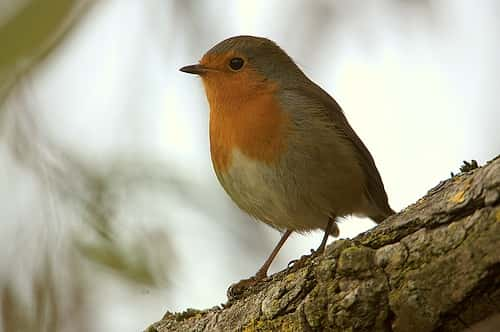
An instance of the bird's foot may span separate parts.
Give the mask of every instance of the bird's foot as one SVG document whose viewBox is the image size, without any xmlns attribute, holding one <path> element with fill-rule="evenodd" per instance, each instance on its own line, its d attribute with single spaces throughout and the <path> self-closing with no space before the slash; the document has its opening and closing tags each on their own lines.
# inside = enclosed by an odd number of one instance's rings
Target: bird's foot
<svg viewBox="0 0 500 332">
<path fill-rule="evenodd" d="M 235 299 L 242 295 L 245 291 L 253 287 L 263 280 L 266 279 L 267 275 L 265 275 L 257 273 L 256 275 L 250 278 L 241 280 L 233 284 L 228 288 L 227 292 L 227 296 L 229 300 L 230 301 Z"/>
<path fill-rule="evenodd" d="M 303 255 L 298 259 L 291 260 L 288 264 L 288 268 L 293 268 L 293 270 L 297 270 L 302 267 L 304 266 L 307 261 L 307 260 L 316 255 L 315 251 L 312 248 L 311 250 L 311 254 L 307 255 Z"/>
<path fill-rule="evenodd" d="M 306 262 L 310 259 L 320 255 L 324 252 L 324 246 L 321 246 L 315 250 L 314 249 L 310 249 L 310 254 L 306 255 L 302 255 L 299 259 L 295 259 L 289 262 L 288 264 L 288 268 L 293 268 L 294 272 L 304 266 Z"/>
</svg>

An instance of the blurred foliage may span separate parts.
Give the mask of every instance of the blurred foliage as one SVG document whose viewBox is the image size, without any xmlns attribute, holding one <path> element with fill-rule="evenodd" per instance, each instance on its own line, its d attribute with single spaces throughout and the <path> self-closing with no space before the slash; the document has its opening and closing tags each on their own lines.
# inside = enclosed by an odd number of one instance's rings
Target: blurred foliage
<svg viewBox="0 0 500 332">
<path fill-rule="evenodd" d="M 151 268 L 148 254 L 143 243 L 137 243 L 132 246 L 123 246 L 108 238 L 104 238 L 95 244 L 81 242 L 77 242 L 79 245 L 79 250 L 90 260 L 102 266 L 110 269 L 122 276 L 130 280 L 147 285 L 152 285 L 156 284 L 156 277 Z"/>
<path fill-rule="evenodd" d="M 2 48 L 0 55 L 0 102 L 6 97 L 19 78 L 26 74 L 31 68 L 51 53 L 72 30 L 90 7 L 93 1 L 63 0 L 46 0 L 42 1 L 34 0 L 25 2 L 23 6 L 11 17 L 5 22 L 0 22 L 0 44 Z"/>
<path fill-rule="evenodd" d="M 12 283 L 5 283 L 0 289 L 0 301 L 2 318 L 1 325 L 4 331 L 53 331 L 68 330 L 79 331 L 89 331 L 84 316 L 85 311 L 83 282 L 79 273 L 80 269 L 76 267 L 70 279 L 63 284 L 61 278 L 57 278 L 59 267 L 54 265 L 47 256 L 43 268 L 34 278 L 31 287 L 32 296 L 29 301 L 23 300 L 21 295 Z M 68 261 L 63 264 L 74 265 L 75 261 Z"/>
<path fill-rule="evenodd" d="M 3 134 L 0 138 L 6 143 L 19 165 L 26 167 L 38 178 L 46 205 L 47 228 L 60 212 L 53 209 L 72 209 L 80 223 L 64 241 L 64 247 L 56 249 L 49 243 L 40 242 L 38 255 L 46 258 L 36 262 L 38 267 L 29 278 L 28 287 L 18 285 L 20 278 L 9 271 L 2 271 L 0 283 L 0 320 L 3 331 L 88 331 L 86 315 L 88 310 L 85 298 L 86 287 L 91 287 L 95 272 L 88 273 L 84 258 L 115 273 L 124 279 L 148 286 L 165 285 L 166 264 L 175 260 L 166 235 L 161 231 L 153 231 L 149 234 L 135 235 L 134 239 L 126 241 L 120 239 L 111 221 L 114 217 L 110 212 L 116 203 L 106 198 L 113 187 L 113 173 L 103 176 L 92 170 L 81 165 L 49 141 L 37 124 L 36 105 L 30 105 L 23 89 L 17 89 L 45 59 L 56 51 L 89 11 L 95 1 L 75 0 L 33 0 L 19 3 L 9 16 L 0 21 L 0 102 L 0 128 Z M 169 259 L 165 259 L 167 252 Z"/>
<path fill-rule="evenodd" d="M 168 175 L 154 172 L 146 166 L 131 162 L 122 162 L 103 176 L 87 175 L 87 197 L 75 196 L 73 191 L 66 187 L 66 195 L 73 195 L 77 204 L 83 203 L 82 207 L 86 210 L 82 214 L 94 236 L 89 240 L 77 235 L 74 241 L 79 252 L 92 262 L 114 272 L 119 276 L 133 282 L 149 286 L 164 286 L 167 280 L 166 271 L 166 263 L 171 268 L 175 261 L 172 248 L 163 230 L 153 230 L 127 241 L 120 238 L 118 233 L 113 224 L 113 220 L 118 219 L 114 210 L 121 204 L 115 191 L 119 188 L 128 194 L 139 189 L 140 185 L 152 190 L 151 181 L 163 191 L 171 190 L 175 185 Z M 130 173 L 128 169 L 134 169 L 135 173 Z M 138 185 L 130 186 L 134 182 Z"/>
<path fill-rule="evenodd" d="M 31 277 L 31 282 L 28 299 L 23 299 L 18 283 L 19 276 L 5 274 L 1 277 L 10 279 L 0 280 L 0 287 L 1 325 L 4 331 L 60 331 L 64 320 L 69 318 L 73 314 L 74 331 L 86 331 L 84 320 L 79 320 L 84 311 L 82 282 L 78 260 L 74 256 L 70 259 L 64 259 L 55 264 L 53 260 L 49 259 L 49 250 L 45 250 L 45 259 L 40 268 Z M 11 93 L 17 82 L 54 50 L 69 33 L 88 8 L 91 2 L 87 2 L 82 7 L 82 2 L 66 0 L 53 0 L 39 1 L 22 1 L 20 8 L 15 8 L 12 15 L 8 16 L 5 22 L 0 22 L 0 44 L 2 48 L 0 55 L 0 106 L 6 98 Z M 70 284 L 62 285 L 56 276 L 60 274 L 61 268 L 72 272 Z M 8 119 L 3 115 L 0 119 L 4 128 L 14 124 L 6 123 Z M 14 143 L 11 147 L 15 150 L 19 148 L 19 143 L 14 140 L 6 143 Z M 8 107 L 1 107 L 4 112 Z M 14 155 L 21 156 L 19 151 Z M 31 162 L 37 158 L 30 158 Z"/>
</svg>

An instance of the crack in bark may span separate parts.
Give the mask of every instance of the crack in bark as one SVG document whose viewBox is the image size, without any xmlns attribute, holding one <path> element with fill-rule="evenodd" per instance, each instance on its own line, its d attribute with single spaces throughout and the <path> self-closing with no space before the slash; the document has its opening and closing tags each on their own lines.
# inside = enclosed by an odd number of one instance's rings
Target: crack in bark
<svg viewBox="0 0 500 332">
<path fill-rule="evenodd" d="M 476 297 L 484 297 L 489 298 L 490 290 L 498 289 L 500 285 L 500 262 L 489 268 L 486 276 L 480 280 L 476 287 L 469 292 L 463 300 L 450 310 L 448 315 L 444 315 L 440 320 L 438 325 L 438 329 L 446 329 L 446 331 L 453 331 L 448 329 L 448 325 L 453 324 L 453 318 L 461 322 L 466 327 L 470 327 L 470 323 L 467 323 L 466 319 L 462 318 L 469 308 L 475 304 Z M 482 310 L 478 313 L 475 314 L 477 320 L 482 320 L 495 313 L 495 309 L 498 311 L 498 306 L 495 305 L 493 310 L 487 306 L 482 306 Z M 491 303 L 491 299 L 487 301 Z M 479 314 L 482 317 L 478 317 Z"/>
<path fill-rule="evenodd" d="M 308 321 L 304 310 L 304 305 L 302 302 L 298 309 L 298 312 L 299 322 L 304 331 L 305 332 L 313 332 L 313 330 Z"/>
<path fill-rule="evenodd" d="M 298 307 L 315 287 L 317 286 L 317 284 L 316 280 L 312 279 L 308 280 L 309 275 L 310 277 L 310 271 L 306 277 L 306 281 L 303 287 L 299 293 L 293 298 L 292 298 L 290 302 L 286 307 L 285 309 L 286 309 L 292 305 L 294 307 L 293 310 L 286 311 L 286 313 L 292 313 L 296 311 Z"/>
<path fill-rule="evenodd" d="M 391 332 L 393 332 L 393 328 L 392 327 L 393 323 L 396 319 L 396 315 L 392 310 L 388 304 L 388 314 L 386 319 L 385 324 L 386 331 Z"/>
</svg>

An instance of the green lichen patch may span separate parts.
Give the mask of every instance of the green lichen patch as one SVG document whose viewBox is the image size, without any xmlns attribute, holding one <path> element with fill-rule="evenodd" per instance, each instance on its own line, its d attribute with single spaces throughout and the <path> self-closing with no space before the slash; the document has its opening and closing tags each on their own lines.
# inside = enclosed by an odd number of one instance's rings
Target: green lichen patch
<svg viewBox="0 0 500 332">
<path fill-rule="evenodd" d="M 343 250 L 339 258 L 337 266 L 337 273 L 344 275 L 358 275 L 370 269 L 374 264 L 374 250 L 361 246 L 354 246 Z"/>
<path fill-rule="evenodd" d="M 291 303 L 298 297 L 301 292 L 307 291 L 307 278 L 309 273 L 308 269 L 302 269 L 293 274 L 289 275 L 283 279 L 274 284 L 267 290 L 261 305 L 262 316 L 267 319 L 271 319 L 280 313 L 286 310 Z"/>
</svg>

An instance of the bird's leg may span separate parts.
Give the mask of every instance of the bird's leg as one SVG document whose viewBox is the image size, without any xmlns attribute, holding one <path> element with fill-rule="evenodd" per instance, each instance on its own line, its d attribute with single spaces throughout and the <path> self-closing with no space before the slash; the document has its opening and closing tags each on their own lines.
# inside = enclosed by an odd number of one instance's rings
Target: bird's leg
<svg viewBox="0 0 500 332">
<path fill-rule="evenodd" d="M 278 243 L 273 250 L 270 255 L 259 270 L 257 272 L 254 278 L 257 280 L 259 280 L 263 279 L 267 277 L 267 272 L 271 264 L 281 248 L 291 234 L 293 232 L 290 230 L 286 230 L 283 234 L 281 238 Z"/>
<path fill-rule="evenodd" d="M 327 241 L 330 235 L 337 237 L 339 235 L 339 231 L 337 226 L 335 222 L 335 218 L 330 218 L 325 229 L 323 237 L 320 246 L 315 250 L 311 248 L 311 255 L 304 255 L 298 259 L 290 261 L 288 265 L 289 267 L 293 265 L 293 269 L 297 269 L 303 266 L 305 262 L 309 257 L 317 255 L 322 253 L 325 249 Z"/>
<path fill-rule="evenodd" d="M 283 234 L 281 238 L 267 259 L 262 266 L 252 278 L 246 279 L 240 281 L 230 286 L 227 293 L 229 300 L 237 298 L 241 294 L 248 288 L 253 286 L 259 281 L 267 277 L 267 272 L 271 264 L 281 248 L 293 231 L 287 230 Z"/>
<path fill-rule="evenodd" d="M 326 246 L 327 241 L 333 230 L 334 235 L 338 237 L 338 229 L 335 223 L 335 219 L 330 218 L 324 232 L 324 235 L 321 243 L 314 253 L 322 253 L 324 250 Z M 336 231 L 334 231 L 334 226 L 336 229 Z"/>
</svg>

